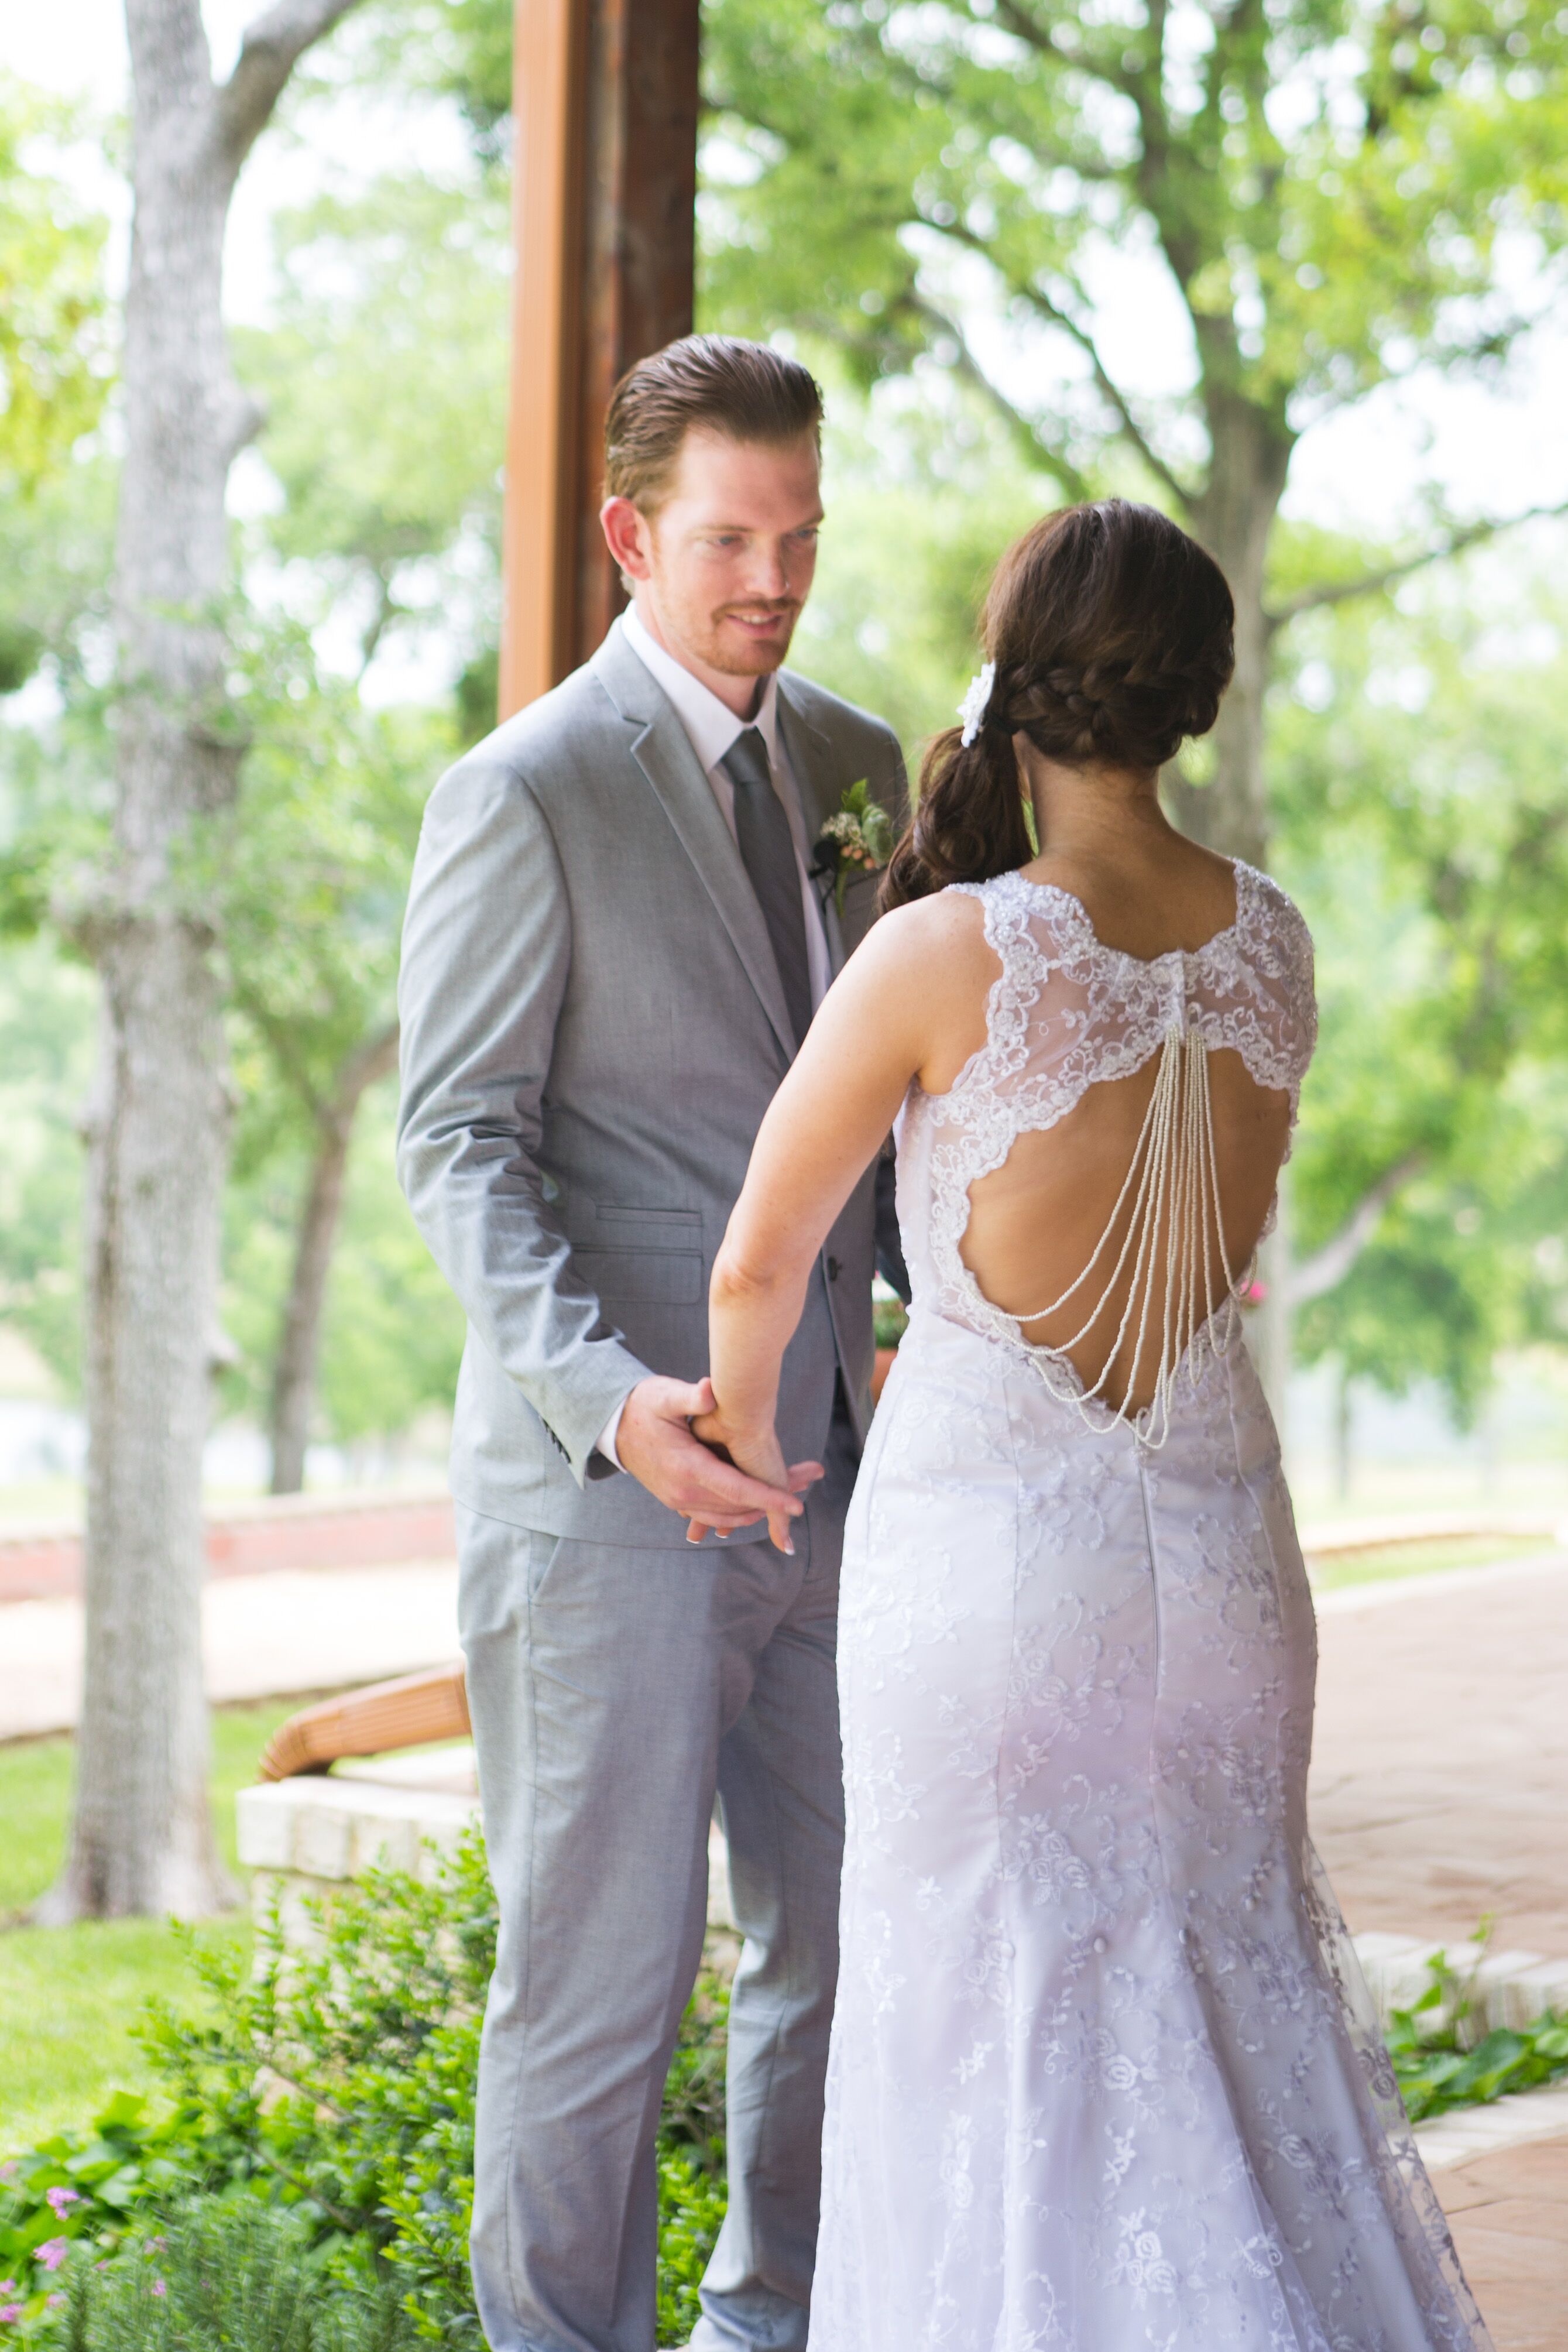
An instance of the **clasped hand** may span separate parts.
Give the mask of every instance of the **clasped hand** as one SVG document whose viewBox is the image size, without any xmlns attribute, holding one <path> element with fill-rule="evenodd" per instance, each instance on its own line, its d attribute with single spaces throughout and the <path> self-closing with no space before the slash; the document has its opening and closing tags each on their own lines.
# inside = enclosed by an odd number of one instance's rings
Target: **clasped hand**
<svg viewBox="0 0 1568 2352">
<path fill-rule="evenodd" d="M 653 1375 L 639 1383 L 628 1395 L 616 1437 L 616 1451 L 624 1468 L 668 1507 L 688 1519 L 688 1540 L 696 1544 L 710 1531 L 725 1536 L 766 1517 L 770 1538 L 779 1549 L 791 1555 L 790 1521 L 803 1512 L 802 1494 L 824 1474 L 817 1462 L 786 1465 L 772 1424 L 760 1431 L 734 1427 L 718 1408 L 710 1380 L 689 1383 Z"/>
</svg>

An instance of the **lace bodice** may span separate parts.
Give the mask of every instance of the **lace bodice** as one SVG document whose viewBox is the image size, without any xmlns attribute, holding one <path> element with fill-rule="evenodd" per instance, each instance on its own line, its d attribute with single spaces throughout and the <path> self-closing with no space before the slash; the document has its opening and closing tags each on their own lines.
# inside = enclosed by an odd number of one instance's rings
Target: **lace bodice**
<svg viewBox="0 0 1568 2352">
<path fill-rule="evenodd" d="M 1067 891 L 1011 873 L 984 883 L 954 886 L 982 905 L 986 938 L 1002 966 L 988 1002 L 986 1042 L 940 1097 L 913 1087 L 900 1126 L 899 1212 L 916 1302 L 1026 1352 L 1058 1394 L 1080 1398 L 1090 1419 L 1118 1419 L 1095 1405 L 1065 1357 L 1026 1342 L 1017 1319 L 986 1298 L 960 1255 L 973 1182 L 1001 1166 L 1019 1135 L 1056 1126 L 1095 1084 L 1133 1076 L 1158 1053 L 1171 1062 L 1171 1121 L 1186 1120 L 1201 1174 L 1203 1131 L 1207 1118 L 1207 1051 L 1233 1048 L 1258 1086 L 1288 1092 L 1292 1127 L 1316 1033 L 1311 934 L 1295 906 L 1267 876 L 1237 862 L 1235 919 L 1196 951 L 1176 950 L 1147 961 L 1100 942 L 1082 902 Z M 1179 1149 L 1173 1146 L 1174 1186 L 1167 1224 L 1183 1201 Z M 1222 1294 L 1228 1300 L 1234 1279 L 1228 1266 Z M 1187 1208 L 1198 1179 L 1188 1175 Z M 1212 1330 L 1211 1312 L 1195 1320 Z"/>
</svg>

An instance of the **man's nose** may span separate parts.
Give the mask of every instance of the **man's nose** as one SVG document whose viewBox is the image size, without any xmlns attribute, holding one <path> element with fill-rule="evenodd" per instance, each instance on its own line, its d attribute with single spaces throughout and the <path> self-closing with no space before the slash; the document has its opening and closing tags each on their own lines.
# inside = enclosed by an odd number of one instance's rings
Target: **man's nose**
<svg viewBox="0 0 1568 2352">
<path fill-rule="evenodd" d="M 785 599 L 791 594 L 791 584 L 783 543 L 757 543 L 751 551 L 752 560 L 747 568 L 747 584 L 752 593 L 772 600 Z"/>
</svg>

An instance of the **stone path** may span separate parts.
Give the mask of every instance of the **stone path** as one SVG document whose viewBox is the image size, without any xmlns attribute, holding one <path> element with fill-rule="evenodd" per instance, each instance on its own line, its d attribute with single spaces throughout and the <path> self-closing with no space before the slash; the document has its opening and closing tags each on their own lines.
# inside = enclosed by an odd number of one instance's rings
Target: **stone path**
<svg viewBox="0 0 1568 2352">
<path fill-rule="evenodd" d="M 1495 2352 L 1568 2352 L 1568 2137 L 1489 2156 L 1435 2176 L 1463 2266 L 1493 2336 Z"/>
<path fill-rule="evenodd" d="M 1312 1831 L 1352 1927 L 1461 1941 L 1491 1912 L 1494 1944 L 1568 1958 L 1568 1572 L 1559 1559 L 1343 1591 L 1321 1600 L 1319 1700 L 1311 1793 Z M 1556 2090 L 1444 2119 L 1424 2137 L 1462 2262 L 1500 2352 L 1568 2352 L 1568 2093 Z M 1561 2137 L 1444 2162 L 1479 2134 L 1537 2127 L 1555 2113 Z"/>
<path fill-rule="evenodd" d="M 1319 1697 L 1311 1790 L 1312 1831 L 1352 1927 L 1458 1940 L 1472 1934 L 1482 1914 L 1494 1914 L 1493 1944 L 1568 1959 L 1568 1568 L 1560 1553 L 1552 1559 L 1344 1590 L 1321 1598 Z"/>
<path fill-rule="evenodd" d="M 209 1695 L 219 1702 L 328 1690 L 398 1675 L 457 1659 L 456 1568 L 449 1559 L 371 1568 L 286 1570 L 214 1580 L 204 1593 L 204 1637 Z M 74 1727 L 79 1703 L 82 1615 L 79 1601 L 60 1598 L 0 1605 L 0 1740 Z"/>
</svg>

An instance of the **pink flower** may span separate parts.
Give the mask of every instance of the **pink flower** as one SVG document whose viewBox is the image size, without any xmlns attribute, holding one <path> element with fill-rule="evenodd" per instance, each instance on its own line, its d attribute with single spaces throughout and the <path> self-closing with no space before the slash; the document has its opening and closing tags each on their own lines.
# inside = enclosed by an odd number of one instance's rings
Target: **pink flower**
<svg viewBox="0 0 1568 2352">
<path fill-rule="evenodd" d="M 47 2300 L 47 2308 L 52 2309 L 64 2308 L 67 2299 L 65 2295 L 59 2293 L 50 2294 Z"/>
<path fill-rule="evenodd" d="M 67 2254 L 69 2242 L 62 2235 L 40 2244 L 35 2251 L 35 2259 L 52 2273 L 59 2268 Z"/>
<path fill-rule="evenodd" d="M 16 2159 L 11 2159 L 0 2164 L 0 2180 L 7 2183 L 14 2182 L 19 2176 L 19 2162 Z"/>
<path fill-rule="evenodd" d="M 0 2280 L 0 2297 L 9 2297 L 19 2294 L 21 2290 L 18 2283 L 14 2279 Z"/>
<path fill-rule="evenodd" d="M 165 2281 L 161 2277 L 155 2277 L 152 2284 L 152 2292 L 153 2295 L 160 2297 L 165 2296 L 167 2292 Z"/>
<path fill-rule="evenodd" d="M 17 2321 L 23 2316 L 23 2306 L 16 2302 L 0 2305 L 0 2324 L 10 2324 Z"/>
<path fill-rule="evenodd" d="M 47 2200 L 57 2218 L 64 2218 L 69 2207 L 79 2200 L 79 2192 L 68 2187 L 56 2186 L 47 2190 Z"/>
<path fill-rule="evenodd" d="M 1266 1286 L 1260 1281 L 1255 1280 L 1249 1286 L 1244 1295 L 1244 1303 L 1250 1306 L 1260 1305 L 1266 1297 Z"/>
</svg>

